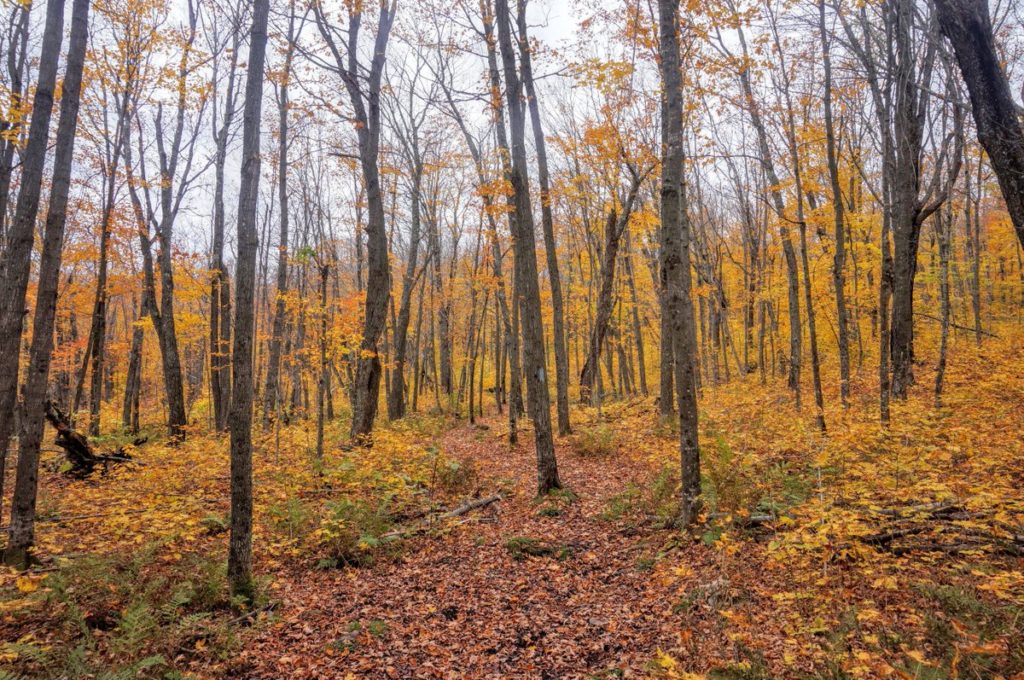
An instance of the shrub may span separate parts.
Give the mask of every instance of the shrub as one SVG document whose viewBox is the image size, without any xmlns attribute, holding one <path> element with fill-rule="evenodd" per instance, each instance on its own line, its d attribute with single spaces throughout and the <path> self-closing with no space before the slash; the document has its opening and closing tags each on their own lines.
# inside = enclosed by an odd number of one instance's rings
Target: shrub
<svg viewBox="0 0 1024 680">
<path fill-rule="evenodd" d="M 464 463 L 454 460 L 442 460 L 438 462 L 435 481 L 436 485 L 448 493 L 456 493 L 466 491 L 476 484 L 480 474 L 475 464 L 471 462 Z"/>
<path fill-rule="evenodd" d="M 736 454 L 719 434 L 714 437 L 714 445 L 702 448 L 702 463 L 705 471 L 703 492 L 707 500 L 717 511 L 732 514 L 751 509 L 758 501 L 758 488 L 750 462 L 744 457 Z"/>
<path fill-rule="evenodd" d="M 596 423 L 591 425 L 578 426 L 572 438 L 574 451 L 581 457 L 604 457 L 614 455 L 618 450 L 618 436 L 614 429 L 607 423 Z"/>
<path fill-rule="evenodd" d="M 314 534 L 327 555 L 320 563 L 321 566 L 359 566 L 372 563 L 379 552 L 391 542 L 385 534 L 391 529 L 392 525 L 386 502 L 374 507 L 364 501 L 344 499 L 327 503 L 326 510 L 328 514 Z"/>
<path fill-rule="evenodd" d="M 292 497 L 285 502 L 273 505 L 268 510 L 274 530 L 291 540 L 297 540 L 306 534 L 310 524 L 310 513 L 308 507 L 301 499 Z"/>
</svg>

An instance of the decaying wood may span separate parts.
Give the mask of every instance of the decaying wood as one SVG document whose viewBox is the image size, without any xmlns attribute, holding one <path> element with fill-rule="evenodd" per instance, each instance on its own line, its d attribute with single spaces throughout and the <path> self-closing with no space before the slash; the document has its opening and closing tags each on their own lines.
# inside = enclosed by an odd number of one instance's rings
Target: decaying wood
<svg viewBox="0 0 1024 680">
<path fill-rule="evenodd" d="M 958 501 L 947 500 L 895 508 L 877 509 L 872 514 L 883 517 L 885 524 L 878 532 L 859 537 L 861 542 L 896 555 L 904 555 L 915 552 L 939 552 L 954 554 L 975 550 L 1018 556 L 1024 555 L 1024 531 L 1010 524 L 992 519 L 991 512 L 970 512 Z M 986 522 L 986 526 L 965 526 L 964 521 Z M 912 536 L 918 537 L 914 542 L 904 542 L 900 540 Z"/>
<path fill-rule="evenodd" d="M 56 406 L 52 401 L 47 400 L 45 406 L 45 415 L 48 422 L 56 429 L 57 433 L 54 443 L 62 449 L 73 467 L 68 471 L 72 476 L 85 477 L 91 474 L 97 465 L 101 464 L 105 466 L 112 463 L 135 462 L 131 456 L 120 449 L 117 453 L 105 454 L 99 454 L 95 453 L 87 438 L 72 428 L 67 418 Z"/>
<path fill-rule="evenodd" d="M 501 493 L 489 496 L 470 500 L 448 511 L 428 516 L 427 521 L 411 527 L 400 527 L 383 535 L 382 538 L 409 538 L 430 528 L 434 519 L 449 519 L 461 516 L 470 512 L 490 505 L 503 499 Z"/>
<path fill-rule="evenodd" d="M 494 495 L 469 501 L 439 516 L 442 518 L 451 518 L 459 516 L 476 509 L 482 508 L 494 503 L 503 498 L 499 493 Z"/>
</svg>

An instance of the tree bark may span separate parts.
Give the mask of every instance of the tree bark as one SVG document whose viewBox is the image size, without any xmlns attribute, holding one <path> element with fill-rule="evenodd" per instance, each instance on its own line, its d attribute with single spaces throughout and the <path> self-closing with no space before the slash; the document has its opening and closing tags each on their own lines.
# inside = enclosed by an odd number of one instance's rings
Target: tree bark
<svg viewBox="0 0 1024 680">
<path fill-rule="evenodd" d="M 237 230 L 238 255 L 236 264 L 235 327 L 232 359 L 233 385 L 229 423 L 230 438 L 231 518 L 228 563 L 228 577 L 232 595 L 251 601 L 254 595 L 252 572 L 252 437 L 254 313 L 256 261 L 258 247 L 256 221 L 260 171 L 260 130 L 269 0 L 254 0 L 243 115 L 242 165 Z"/>
<path fill-rule="evenodd" d="M 615 270 L 621 241 L 624 233 L 627 229 L 640 182 L 640 176 L 635 176 L 626 200 L 622 207 L 622 215 L 618 216 L 614 207 L 609 213 L 605 230 L 605 240 L 603 258 L 601 269 L 601 282 L 596 307 L 596 316 L 590 339 L 589 350 L 582 367 L 580 379 L 580 403 L 588 403 L 601 397 L 593 392 L 598 363 L 611 317 L 614 301 Z"/>
<path fill-rule="evenodd" d="M 230 277 L 223 259 L 226 223 L 224 197 L 225 171 L 228 141 L 236 110 L 236 73 L 241 30 L 239 26 L 233 25 L 231 31 L 231 55 L 228 65 L 228 77 L 222 118 L 215 134 L 215 162 L 214 203 L 210 297 L 210 390 L 214 414 L 214 428 L 218 431 L 226 431 L 231 389 L 231 363 L 230 350 L 231 330 Z"/>
<path fill-rule="evenodd" d="M 844 407 L 848 406 L 850 386 L 850 364 L 848 322 L 848 316 L 845 293 L 845 250 L 846 242 L 844 208 L 839 176 L 838 157 L 832 106 L 832 78 L 830 40 L 827 32 L 824 0 L 819 0 L 819 26 L 822 49 L 824 76 L 824 109 L 828 171 L 831 184 L 834 222 L 834 236 L 833 281 L 835 292 L 837 312 L 837 327 L 840 373 L 840 387 L 841 401 Z"/>
<path fill-rule="evenodd" d="M 528 181 L 525 139 L 525 115 L 522 99 L 522 83 L 516 69 L 516 53 L 513 45 L 508 0 L 495 0 L 495 17 L 507 91 L 507 106 L 509 111 L 511 150 L 511 180 L 515 213 L 513 239 L 517 277 L 517 294 L 521 307 L 521 315 L 523 346 L 523 368 L 526 374 L 528 409 L 534 428 L 537 463 L 537 484 L 538 496 L 561 487 L 559 478 L 551 428 L 550 400 L 545 362 L 543 325 L 536 257 L 533 215 Z"/>
<path fill-rule="evenodd" d="M 549 173 L 544 132 L 540 115 L 540 109 L 532 72 L 532 61 L 526 17 L 526 0 L 517 0 L 517 22 L 520 53 L 521 75 L 526 95 L 537 159 L 542 221 L 549 282 L 552 297 L 554 358 L 556 369 L 556 407 L 559 435 L 564 436 L 570 433 L 568 360 L 564 324 L 563 296 L 558 262 L 551 202 Z"/>
<path fill-rule="evenodd" d="M 267 427 L 281 400 L 280 368 L 285 326 L 288 322 L 286 300 L 288 289 L 289 201 L 287 181 L 288 175 L 289 113 L 289 87 L 292 63 L 295 46 L 294 34 L 295 14 L 293 1 L 290 5 L 291 9 L 288 22 L 287 44 L 281 83 L 278 90 L 278 167 L 277 171 L 280 233 L 278 246 L 276 290 L 275 303 L 267 365 L 266 381 L 263 395 L 263 427 Z"/>
<path fill-rule="evenodd" d="M 659 0 L 660 71 L 663 88 L 662 103 L 662 150 L 661 215 L 662 241 L 666 250 L 664 276 L 667 282 L 668 310 L 670 315 L 675 364 L 674 376 L 679 413 L 680 439 L 681 490 L 679 524 L 688 527 L 696 521 L 700 505 L 700 463 L 698 443 L 698 419 L 694 361 L 696 348 L 689 251 L 690 229 L 683 171 L 685 160 L 682 123 L 683 115 L 683 101 L 680 47 L 679 0 Z"/>
<path fill-rule="evenodd" d="M 935 0 L 940 26 L 953 48 L 965 83 L 969 92 L 973 116 L 977 127 L 979 141 L 989 156 L 1020 243 L 1024 246 L 1024 130 L 1021 125 L 1020 114 L 1011 94 L 1009 83 L 996 49 L 988 4 L 985 0 Z"/>
<path fill-rule="evenodd" d="M 347 90 L 356 123 L 360 163 L 366 192 L 368 215 L 366 226 L 367 238 L 367 292 L 362 337 L 353 389 L 352 420 L 350 434 L 353 438 L 368 438 L 371 434 L 378 406 L 381 374 L 381 364 L 378 352 L 378 342 L 385 326 L 390 292 L 390 277 L 384 204 L 381 190 L 378 162 L 381 127 L 381 82 L 387 46 L 396 10 L 394 1 L 381 3 L 372 61 L 364 79 L 358 55 L 358 37 L 362 19 L 361 12 L 350 13 L 346 42 L 339 45 L 318 2 L 313 6 L 318 27 L 336 62 L 336 69 Z M 346 54 L 342 54 L 339 47 L 344 47 Z"/>
<path fill-rule="evenodd" d="M 64 0 L 47 0 L 46 17 L 27 145 L 23 151 L 19 193 L 0 269 L 0 383 L 0 499 L 2 497 L 7 450 L 14 423 L 20 360 L 20 348 L 25 312 L 25 302 L 46 154 L 58 62 L 63 34 Z"/>
<path fill-rule="evenodd" d="M 24 400 L 19 435 L 19 452 L 7 550 L 4 559 L 23 564 L 27 563 L 27 552 L 34 543 L 34 531 L 40 446 L 43 433 L 48 381 L 53 344 L 54 323 L 73 157 L 83 73 L 88 37 L 89 0 L 74 0 L 72 11 L 68 55 L 63 84 L 50 196 L 44 231 L 29 363 L 24 390 Z"/>
</svg>

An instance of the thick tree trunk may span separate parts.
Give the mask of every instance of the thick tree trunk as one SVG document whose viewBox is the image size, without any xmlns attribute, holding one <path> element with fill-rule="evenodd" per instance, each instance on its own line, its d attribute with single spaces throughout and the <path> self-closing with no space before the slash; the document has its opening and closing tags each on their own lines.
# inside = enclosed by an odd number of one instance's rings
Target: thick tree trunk
<svg viewBox="0 0 1024 680">
<path fill-rule="evenodd" d="M 1024 246 L 1024 129 L 996 48 L 987 0 L 935 0 L 942 31 L 952 44 L 965 83 L 968 89 L 979 141 L 989 156 L 1020 243 Z"/>
<path fill-rule="evenodd" d="M 46 395 L 53 344 L 54 323 L 73 157 L 83 73 L 88 37 L 89 0 L 74 0 L 72 11 L 67 65 L 64 76 L 50 196 L 44 232 L 28 371 L 24 388 L 24 404 L 20 421 L 19 452 L 6 558 L 9 562 L 26 564 L 28 549 L 33 545 L 40 447 L 44 426 Z"/>
<path fill-rule="evenodd" d="M 64 0 L 48 0 L 39 66 L 27 143 L 21 157 L 22 165 L 18 198 L 4 253 L 0 283 L 0 499 L 2 495 L 8 445 L 13 430 L 18 385 L 20 350 L 25 312 L 25 302 L 30 266 L 53 103 L 57 68 L 63 34 Z"/>
<path fill-rule="evenodd" d="M 269 0 L 254 0 L 243 118 L 242 164 L 237 233 L 238 253 L 236 267 L 235 328 L 232 359 L 233 385 L 229 423 L 231 447 L 230 471 L 231 485 L 231 520 L 228 561 L 228 578 L 232 595 L 251 601 L 254 595 L 252 572 L 252 433 L 254 314 L 256 259 L 258 248 L 256 222 L 260 169 L 260 129 Z"/>
</svg>

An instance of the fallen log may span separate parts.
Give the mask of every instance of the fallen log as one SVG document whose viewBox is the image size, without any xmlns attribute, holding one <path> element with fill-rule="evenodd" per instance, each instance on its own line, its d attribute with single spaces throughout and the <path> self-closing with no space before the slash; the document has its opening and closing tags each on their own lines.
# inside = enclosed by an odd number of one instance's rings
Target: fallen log
<svg viewBox="0 0 1024 680">
<path fill-rule="evenodd" d="M 451 510 L 435 515 L 427 515 L 427 521 L 411 527 L 400 527 L 383 535 L 382 538 L 408 538 L 432 528 L 434 519 L 448 519 L 458 517 L 474 510 L 488 506 L 502 499 L 502 495 L 496 494 L 491 496 L 468 501 Z"/>
<path fill-rule="evenodd" d="M 67 472 L 72 476 L 83 478 L 89 476 L 94 470 L 96 466 L 101 464 L 105 467 L 111 463 L 135 462 L 131 456 L 122 450 L 109 454 L 99 454 L 95 453 L 87 438 L 72 428 L 68 419 L 50 399 L 45 402 L 45 417 L 57 432 L 54 443 L 63 450 L 72 468 Z"/>
<path fill-rule="evenodd" d="M 453 518 L 479 508 L 485 507 L 498 501 L 503 497 L 499 493 L 491 496 L 481 498 L 469 501 L 449 511 L 442 514 L 440 518 Z"/>
</svg>

